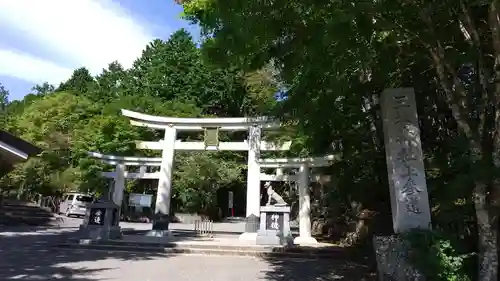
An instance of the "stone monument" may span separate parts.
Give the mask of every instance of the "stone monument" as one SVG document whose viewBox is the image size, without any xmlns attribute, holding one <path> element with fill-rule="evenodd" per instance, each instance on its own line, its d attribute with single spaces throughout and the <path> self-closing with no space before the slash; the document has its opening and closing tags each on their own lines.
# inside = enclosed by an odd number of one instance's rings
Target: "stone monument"
<svg viewBox="0 0 500 281">
<path fill-rule="evenodd" d="M 121 238 L 121 231 L 119 225 L 120 218 L 119 217 L 119 206 L 116 204 L 107 200 L 98 201 L 91 204 L 87 207 L 85 216 L 82 224 L 79 228 L 80 235 L 87 239 L 94 240 L 100 240 L 117 239 Z"/>
<path fill-rule="evenodd" d="M 266 187 L 268 199 L 266 206 L 260 206 L 260 223 L 259 230 L 257 234 L 256 243 L 259 245 L 285 245 L 293 243 L 290 231 L 290 208 L 280 195 L 273 190 L 270 182 L 266 182 L 264 186 Z M 275 204 L 271 204 L 274 199 Z"/>
<path fill-rule="evenodd" d="M 414 90 L 410 88 L 401 88 L 397 89 L 386 89 L 381 96 L 381 105 L 387 166 L 391 201 L 391 208 L 395 235 L 386 237 L 374 237 L 374 241 L 379 275 L 381 281 L 390 280 L 404 281 L 409 280 L 421 280 L 422 276 L 409 266 L 407 258 L 408 245 L 397 235 L 415 229 L 429 229 L 431 225 L 430 209 L 426 184 L 425 173 Z"/>
</svg>

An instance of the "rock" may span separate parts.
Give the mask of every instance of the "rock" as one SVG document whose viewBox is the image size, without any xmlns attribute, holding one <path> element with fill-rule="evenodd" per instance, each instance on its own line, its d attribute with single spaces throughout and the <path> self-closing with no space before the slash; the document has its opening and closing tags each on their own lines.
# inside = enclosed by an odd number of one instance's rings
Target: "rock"
<svg viewBox="0 0 500 281">
<path fill-rule="evenodd" d="M 373 239 L 373 243 L 376 255 L 377 267 L 380 281 L 425 281 L 425 277 L 420 272 L 410 265 L 409 254 L 410 247 L 408 242 L 403 241 L 401 237 L 396 235 L 390 236 L 375 236 Z"/>
</svg>

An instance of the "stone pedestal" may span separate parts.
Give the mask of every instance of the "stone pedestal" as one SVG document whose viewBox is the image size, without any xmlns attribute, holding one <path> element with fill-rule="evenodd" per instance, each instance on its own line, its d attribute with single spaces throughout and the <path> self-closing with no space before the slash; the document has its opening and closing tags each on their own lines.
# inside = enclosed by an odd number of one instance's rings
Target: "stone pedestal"
<svg viewBox="0 0 500 281">
<path fill-rule="evenodd" d="M 159 213 L 155 213 L 157 214 L 154 214 L 153 219 L 152 230 L 148 231 L 145 236 L 158 237 L 171 237 L 173 233 L 169 229 L 169 223 L 173 220 L 172 216 Z"/>
<path fill-rule="evenodd" d="M 293 240 L 290 231 L 290 207 L 286 206 L 264 206 L 260 208 L 260 227 L 256 239 L 256 243 L 259 245 L 285 245 L 292 244 Z"/>
<path fill-rule="evenodd" d="M 242 241 L 253 244 L 256 242 L 257 233 L 259 229 L 260 223 L 260 219 L 259 217 L 252 214 L 250 216 L 245 219 L 245 232 L 243 233 L 239 236 L 239 240 Z"/>
<path fill-rule="evenodd" d="M 171 219 L 170 215 L 166 214 L 159 213 L 155 213 L 153 216 L 152 226 L 152 230 L 168 230 L 169 228 L 169 224 L 171 220 Z"/>
<path fill-rule="evenodd" d="M 425 277 L 409 264 L 409 252 L 410 248 L 407 242 L 403 241 L 399 236 L 394 235 L 392 236 L 382 236 L 374 237 L 373 242 L 375 250 L 377 263 L 377 269 L 379 277 L 379 281 L 425 281 Z"/>
<path fill-rule="evenodd" d="M 293 243 L 297 245 L 314 245 L 318 244 L 318 242 L 314 237 L 310 236 L 299 236 L 294 238 Z"/>
<path fill-rule="evenodd" d="M 253 215 L 251 215 L 245 219 L 245 233 L 257 233 L 260 227 L 260 219 L 259 217 L 252 214 Z"/>
<path fill-rule="evenodd" d="M 121 238 L 121 233 L 119 225 L 119 206 L 111 202 L 98 202 L 90 204 L 87 208 L 83 222 L 79 229 L 80 234 L 85 238 L 95 240 L 99 240 L 116 239 Z"/>
</svg>

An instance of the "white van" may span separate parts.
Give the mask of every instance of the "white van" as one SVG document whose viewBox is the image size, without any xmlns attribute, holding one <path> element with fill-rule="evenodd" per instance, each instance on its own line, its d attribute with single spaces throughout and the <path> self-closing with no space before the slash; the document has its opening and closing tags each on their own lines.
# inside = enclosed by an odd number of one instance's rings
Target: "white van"
<svg viewBox="0 0 500 281">
<path fill-rule="evenodd" d="M 64 196 L 59 206 L 59 213 L 63 213 L 67 216 L 84 216 L 85 214 L 87 205 L 93 202 L 94 198 L 90 195 L 81 193 L 69 193 Z"/>
</svg>

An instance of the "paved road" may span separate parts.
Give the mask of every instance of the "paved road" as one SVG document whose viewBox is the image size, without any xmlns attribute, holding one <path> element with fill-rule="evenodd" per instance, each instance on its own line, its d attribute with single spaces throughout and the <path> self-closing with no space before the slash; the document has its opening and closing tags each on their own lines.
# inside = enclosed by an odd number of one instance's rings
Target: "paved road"
<svg viewBox="0 0 500 281">
<path fill-rule="evenodd" d="M 79 224 L 79 220 L 67 220 L 61 228 L 48 228 L 40 229 L 25 227 L 20 227 L 0 230 L 0 280 L 61 280 L 84 281 L 104 280 L 141 281 L 171 280 L 180 281 L 196 280 L 211 281 L 254 281 L 259 280 L 274 281 L 296 281 L 313 280 L 320 281 L 341 280 L 352 281 L 373 279 L 363 279 L 364 266 L 351 265 L 336 261 L 288 260 L 269 260 L 245 257 L 178 255 L 165 257 L 148 253 L 125 253 L 101 251 L 79 251 L 53 248 L 51 245 L 68 237 L 75 231 L 74 226 Z"/>
</svg>

